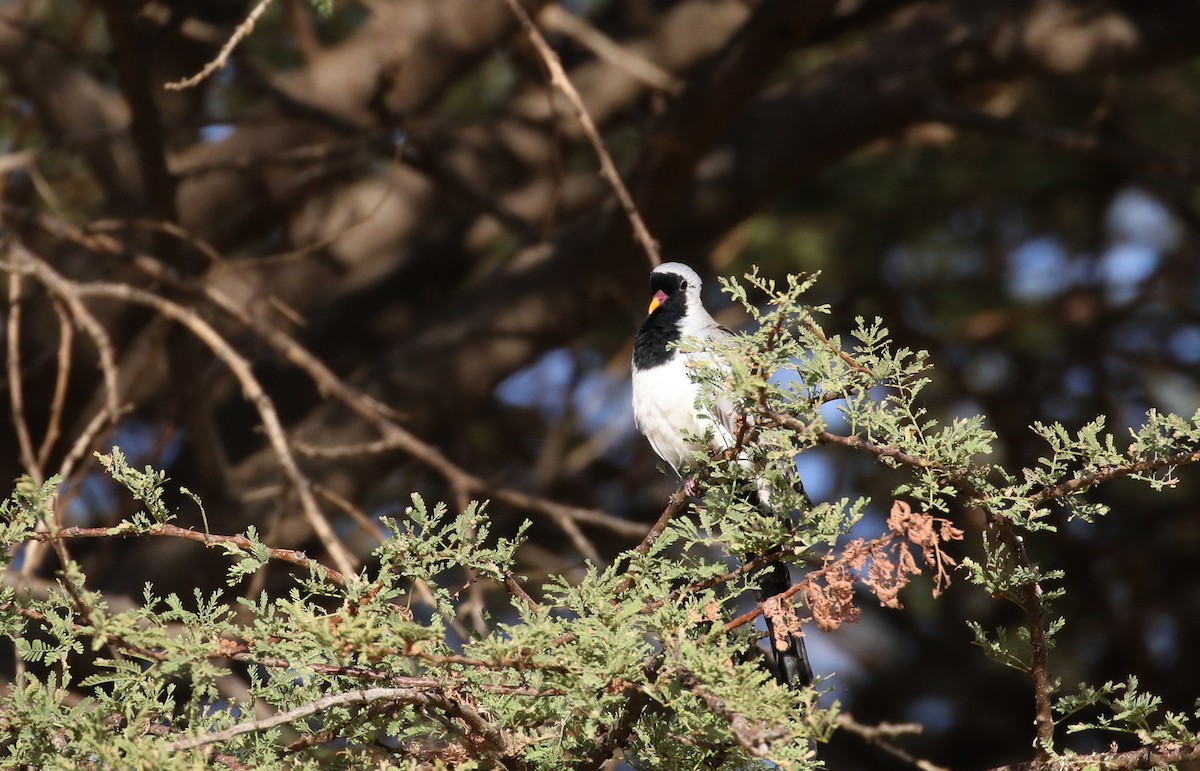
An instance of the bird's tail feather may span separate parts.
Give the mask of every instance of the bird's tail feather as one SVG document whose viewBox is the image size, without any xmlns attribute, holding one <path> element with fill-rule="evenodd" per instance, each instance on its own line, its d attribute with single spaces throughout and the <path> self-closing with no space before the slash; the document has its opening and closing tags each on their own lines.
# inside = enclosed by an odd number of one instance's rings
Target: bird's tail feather
<svg viewBox="0 0 1200 771">
<path fill-rule="evenodd" d="M 776 644 L 777 637 L 774 623 L 770 616 L 764 613 L 769 634 L 770 657 L 774 664 L 773 669 L 778 682 L 792 688 L 801 688 L 812 684 L 813 674 L 803 637 L 799 634 L 786 634 L 786 647 L 781 650 Z M 788 566 L 779 560 L 761 569 L 758 578 L 758 588 L 755 593 L 757 602 L 785 593 L 792 585 Z M 780 511 L 778 496 L 774 496 L 771 488 L 759 475 L 754 497 L 761 512 L 774 514 L 786 520 L 789 526 L 796 527 L 793 518 L 795 512 L 784 513 Z M 799 498 L 803 509 L 812 509 L 812 504 L 793 465 L 782 470 L 781 477 L 788 482 Z M 777 548 L 767 554 L 778 552 Z"/>
<path fill-rule="evenodd" d="M 787 634 L 786 647 L 781 650 L 776 643 L 777 638 L 773 622 L 770 615 L 765 615 L 769 636 L 769 647 L 775 664 L 774 671 L 777 679 L 780 683 L 793 688 L 802 688 L 812 683 L 813 675 L 803 637 L 798 634 Z M 760 602 L 783 593 L 791 587 L 790 575 L 787 566 L 780 562 L 776 562 L 762 570 L 756 599 Z"/>
</svg>

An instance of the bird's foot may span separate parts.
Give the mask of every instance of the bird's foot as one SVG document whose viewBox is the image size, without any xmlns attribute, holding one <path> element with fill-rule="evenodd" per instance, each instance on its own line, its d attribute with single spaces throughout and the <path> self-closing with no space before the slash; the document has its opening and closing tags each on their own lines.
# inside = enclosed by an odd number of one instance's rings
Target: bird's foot
<svg viewBox="0 0 1200 771">
<path fill-rule="evenodd" d="M 696 477 L 687 477 L 684 481 L 682 491 L 685 496 L 689 498 L 693 498 L 697 497 L 699 486 Z"/>
</svg>

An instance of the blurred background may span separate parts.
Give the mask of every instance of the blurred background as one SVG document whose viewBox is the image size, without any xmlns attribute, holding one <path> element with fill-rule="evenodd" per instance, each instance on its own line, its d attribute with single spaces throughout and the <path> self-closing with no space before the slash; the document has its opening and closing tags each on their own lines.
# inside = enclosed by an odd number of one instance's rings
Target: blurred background
<svg viewBox="0 0 1200 771">
<path fill-rule="evenodd" d="M 39 278 L 8 277 L 4 397 L 17 418 L 0 427 L 0 476 L 70 471 L 60 504 L 64 525 L 105 526 L 134 511 L 86 454 L 119 444 L 136 466 L 153 465 L 203 498 L 213 533 L 258 527 L 269 545 L 328 552 L 244 385 L 196 334 L 199 319 L 249 364 L 333 533 L 354 566 L 367 559 L 380 533 L 372 518 L 399 513 L 415 489 L 428 500 L 490 498 L 501 532 L 534 521 L 520 569 L 534 580 L 631 547 L 662 509 L 675 484 L 634 429 L 629 404 L 629 359 L 650 269 L 574 115 L 503 0 L 336 0 L 320 10 L 303 0 L 12 1 L 0 7 L 0 209 L 9 261 L 18 247 L 79 287 L 125 285 L 162 297 L 194 315 L 182 325 L 109 289 L 79 296 L 103 338 Z M 1149 408 L 1192 416 L 1200 406 L 1200 2 L 1099 0 L 570 0 L 527 3 L 579 92 L 666 259 L 688 262 L 706 277 L 706 302 L 729 327 L 745 324 L 718 290 L 715 275 L 822 271 L 812 302 L 830 305 L 829 334 L 848 332 L 857 316 L 882 316 L 900 346 L 929 350 L 935 369 L 925 402 L 939 418 L 986 413 L 1000 460 L 1017 470 L 1046 450 L 1028 426 L 1041 419 L 1077 428 L 1103 412 L 1119 446 Z M 1029 541 L 1035 560 L 1066 571 L 1065 627 L 1050 660 L 1065 689 L 1134 674 L 1172 710 L 1191 711 L 1200 692 L 1200 474 L 1186 470 L 1166 493 L 1119 481 L 1092 493 L 1114 511 L 1092 527 L 1071 523 Z M 814 666 L 859 722 L 921 722 L 925 734 L 902 741 L 915 754 L 956 770 L 1028 759 L 1034 707 L 1028 678 L 984 659 L 964 621 L 1014 625 L 1019 611 L 960 584 L 934 603 L 921 585 L 908 590 L 904 612 L 866 606 L 862 623 L 808 636 Z M 222 561 L 191 542 L 102 540 L 71 544 L 94 585 L 114 598 L 138 597 L 146 580 L 169 592 L 223 585 Z M 862 534 L 878 532 L 901 475 L 845 450 L 816 449 L 797 460 L 812 497 L 871 496 Z M 822 750 L 832 769 L 904 768 L 851 735 Z M 201 71 L 241 24 L 248 34 L 213 75 L 180 91 L 163 87 Z M 977 553 L 980 522 L 957 512 L 968 533 L 958 556 Z M 52 556 L 19 564 L 28 581 L 54 574 Z M 1108 747 L 1109 736 L 1077 734 L 1067 744 L 1082 751 Z M 201 526 L 195 505 L 171 498 L 185 526 Z M 99 339 L 114 361 L 106 384 Z"/>
</svg>

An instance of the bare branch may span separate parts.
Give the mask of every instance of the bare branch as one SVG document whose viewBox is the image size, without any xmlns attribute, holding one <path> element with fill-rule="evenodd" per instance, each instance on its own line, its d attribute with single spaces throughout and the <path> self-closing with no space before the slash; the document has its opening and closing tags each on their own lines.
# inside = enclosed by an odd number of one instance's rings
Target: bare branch
<svg viewBox="0 0 1200 771">
<path fill-rule="evenodd" d="M 596 153 L 600 162 L 602 175 L 611 186 L 633 228 L 634 234 L 652 267 L 661 263 L 658 245 L 646 226 L 629 191 L 622 180 L 582 99 L 564 70 L 557 55 L 549 45 L 528 13 L 518 0 L 505 0 L 527 34 L 549 72 L 552 85 L 556 86 L 565 96 L 575 113 L 580 125 Z"/>
<path fill-rule="evenodd" d="M 858 723 L 850 714 L 844 712 L 837 715 L 837 723 L 840 728 L 854 734 L 903 762 L 922 771 L 948 771 L 948 769 L 934 764 L 927 760 L 919 758 L 893 743 L 891 739 L 900 735 L 922 733 L 923 729 L 920 724 L 898 724 L 883 723 L 873 726 Z"/>
<path fill-rule="evenodd" d="M 271 0 L 260 0 L 251 11 L 245 20 L 237 27 L 218 53 L 216 57 L 207 64 L 195 75 L 181 80 L 163 84 L 167 90 L 178 91 L 194 87 L 220 69 L 226 65 L 231 54 L 238 44 L 252 32 L 255 26 L 270 4 Z"/>
</svg>

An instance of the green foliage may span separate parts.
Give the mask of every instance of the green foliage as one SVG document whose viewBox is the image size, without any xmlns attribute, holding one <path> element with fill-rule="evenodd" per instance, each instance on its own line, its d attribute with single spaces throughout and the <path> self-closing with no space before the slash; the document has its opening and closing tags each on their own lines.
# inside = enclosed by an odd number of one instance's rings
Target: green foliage
<svg viewBox="0 0 1200 771">
<path fill-rule="evenodd" d="M 140 471 L 129 466 L 124 454 L 115 446 L 108 455 L 97 453 L 96 456 L 109 475 L 128 490 L 133 497 L 144 504 L 147 509 L 138 512 L 127 522 L 126 527 L 143 534 L 155 524 L 161 524 L 171 521 L 173 517 L 162 500 L 163 486 L 167 480 L 165 473 L 148 466 Z"/>
<path fill-rule="evenodd" d="M 1144 745 L 1154 745 L 1172 742 L 1183 743 L 1197 743 L 1200 739 L 1195 719 L 1200 718 L 1200 701 L 1195 714 L 1189 715 L 1168 711 L 1160 714 L 1161 700 L 1156 696 L 1139 692 L 1138 677 L 1130 676 L 1124 683 L 1115 683 L 1110 681 L 1099 687 L 1081 685 L 1078 693 L 1064 695 L 1057 700 L 1054 709 L 1063 721 L 1085 711 L 1100 712 L 1093 720 L 1068 723 L 1068 733 L 1095 730 L 1131 736 Z"/>
<path fill-rule="evenodd" d="M 270 547 L 252 527 L 238 537 L 206 535 L 204 543 L 227 556 L 226 590 L 183 597 L 146 587 L 138 604 L 116 611 L 68 558 L 53 589 L 41 597 L 6 587 L 0 595 L 0 623 L 25 668 L 0 704 L 0 766 L 185 769 L 213 767 L 376 769 L 430 767 L 595 768 L 619 751 L 640 768 L 818 769 L 818 746 L 836 726 L 837 707 L 820 707 L 817 690 L 781 688 L 748 651 L 760 636 L 740 613 L 739 601 L 755 584 L 753 572 L 732 566 L 728 555 L 768 555 L 810 570 L 793 602 L 824 629 L 855 619 L 853 577 L 891 608 L 910 577 L 928 568 L 941 588 L 954 562 L 948 545 L 962 534 L 948 523 L 967 506 L 987 516 L 978 559 L 961 558 L 962 575 L 984 593 L 1022 606 L 1027 623 L 991 631 L 969 622 L 985 654 L 1021 671 L 1041 670 L 1062 621 L 1049 613 L 1062 572 L 1029 559 L 1024 544 L 1061 524 L 1058 509 L 1087 522 L 1108 512 L 1085 498 L 1088 488 L 1121 477 L 1170 486 L 1176 467 L 1195 461 L 1200 421 L 1152 413 L 1123 450 L 1098 419 L 1073 434 L 1058 424 L 1033 426 L 1049 449 L 1035 467 L 1012 471 L 992 462 L 994 436 L 981 415 L 939 424 L 919 402 L 930 375 L 926 354 L 895 347 L 881 321 L 860 319 L 848 337 L 827 336 L 815 322 L 827 309 L 802 304 L 814 278 L 789 277 L 782 285 L 753 274 L 725 287 L 757 323 L 757 330 L 702 346 L 710 354 L 695 374 L 705 403 L 721 402 L 742 417 L 737 445 L 724 455 L 696 454 L 705 495 L 691 513 L 675 516 L 655 538 L 572 581 L 554 575 L 526 594 L 512 568 L 525 532 L 493 539 L 486 504 L 474 502 L 458 513 L 414 495 L 402 517 L 382 521 L 388 534 L 359 574 L 343 576 Z M 818 444 L 866 453 L 897 472 L 894 494 L 910 503 L 893 507 L 886 532 L 873 539 L 846 539 L 872 502 L 864 497 L 812 504 L 795 485 L 794 455 Z M 1183 715 L 1167 713 L 1131 679 L 1058 699 L 1060 716 L 1101 708 L 1103 716 L 1069 728 L 1127 732 L 1143 743 L 1196 740 Z M 145 508 L 107 531 L 107 536 L 181 537 L 164 502 L 165 475 L 153 469 L 134 470 L 116 448 L 100 463 Z M 22 543 L 58 538 L 52 513 L 57 479 L 40 486 L 23 479 L 0 510 L 6 569 Z M 283 591 L 246 590 L 285 559 L 295 569 Z M 481 587 L 508 588 L 511 600 L 487 612 L 474 594 Z"/>
</svg>

